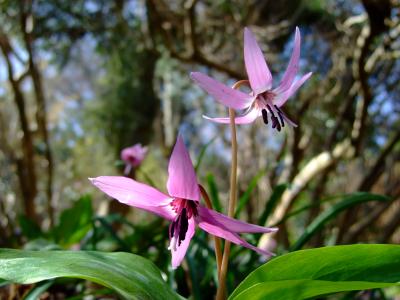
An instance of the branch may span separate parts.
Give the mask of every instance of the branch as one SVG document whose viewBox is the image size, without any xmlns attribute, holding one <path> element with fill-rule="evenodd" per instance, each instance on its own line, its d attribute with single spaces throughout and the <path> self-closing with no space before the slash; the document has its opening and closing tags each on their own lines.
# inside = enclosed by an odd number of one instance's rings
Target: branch
<svg viewBox="0 0 400 300">
<path fill-rule="evenodd" d="M 183 22 L 183 27 L 180 23 L 179 17 L 170 10 L 163 0 L 150 0 L 146 2 L 149 14 L 154 16 L 150 21 L 153 29 L 158 32 L 163 39 L 166 46 L 171 56 L 181 61 L 189 63 L 199 63 L 224 73 L 236 79 L 241 79 L 245 77 L 244 73 L 233 70 L 226 66 L 227 64 L 217 62 L 215 59 L 213 60 L 208 59 L 206 55 L 203 54 L 200 48 L 195 31 L 195 6 L 198 1 L 186 1 Z M 176 36 L 183 36 L 186 47 L 185 51 L 176 50 L 174 44 Z M 178 24 L 178 26 L 173 27 L 173 24 Z M 174 31 L 181 31 L 177 33 Z"/>
<path fill-rule="evenodd" d="M 400 130 L 397 130 L 396 134 L 388 141 L 381 152 L 379 156 L 376 160 L 372 167 L 362 180 L 357 190 L 364 191 L 369 191 L 375 183 L 378 180 L 384 169 L 384 164 L 386 157 L 390 154 L 393 149 L 400 141 Z"/>
<path fill-rule="evenodd" d="M 52 205 L 53 183 L 53 171 L 54 167 L 53 162 L 53 158 L 50 143 L 49 133 L 47 127 L 47 114 L 45 94 L 43 89 L 42 78 L 34 59 L 33 39 L 32 32 L 33 28 L 28 28 L 28 23 L 33 23 L 32 6 L 32 2 L 28 0 L 26 1 L 20 1 L 20 24 L 26 49 L 28 53 L 28 57 L 29 69 L 34 88 L 37 107 L 36 118 L 45 146 L 45 158 L 47 161 L 47 181 L 46 185 L 47 209 L 50 221 L 50 226 L 53 226 L 54 222 L 54 210 Z"/>
<path fill-rule="evenodd" d="M 331 151 L 326 151 L 321 153 L 309 161 L 295 177 L 289 189 L 285 191 L 279 204 L 269 221 L 269 225 L 279 223 L 283 218 L 287 212 L 292 202 L 304 189 L 308 184 L 312 180 L 324 170 L 334 164 L 337 160 L 346 156 L 351 156 L 353 153 L 351 144 L 349 140 L 345 140 L 339 144 Z M 269 240 L 269 236 L 264 234 L 260 240 L 259 247 L 263 248 Z"/>
<path fill-rule="evenodd" d="M 23 132 L 22 142 L 23 160 L 17 165 L 20 172 L 18 172 L 20 183 L 22 194 L 23 192 L 25 214 L 29 218 L 34 221 L 36 220 L 36 208 L 34 201 L 37 194 L 37 181 L 35 168 L 33 140 L 26 112 L 25 99 L 18 82 L 14 78 L 14 72 L 10 57 L 12 51 L 12 47 L 6 34 L 0 29 L 0 47 L 6 62 L 8 75 L 8 79 L 14 93 L 14 100 L 17 107 L 21 128 Z"/>
</svg>

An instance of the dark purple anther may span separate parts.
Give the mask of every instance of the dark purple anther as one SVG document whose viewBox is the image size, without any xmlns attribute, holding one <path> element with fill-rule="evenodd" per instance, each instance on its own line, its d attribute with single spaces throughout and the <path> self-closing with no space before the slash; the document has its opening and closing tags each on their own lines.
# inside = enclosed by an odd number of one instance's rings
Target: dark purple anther
<svg viewBox="0 0 400 300">
<path fill-rule="evenodd" d="M 268 114 L 266 110 L 264 109 L 262 109 L 262 117 L 265 124 L 268 124 Z"/>
<path fill-rule="evenodd" d="M 271 107 L 267 104 L 266 106 L 272 116 L 271 118 L 272 120 L 272 117 L 275 117 L 274 113 Z"/>
<path fill-rule="evenodd" d="M 186 208 L 184 208 L 181 213 L 180 218 L 180 223 L 178 245 L 179 247 L 181 243 L 185 238 L 188 228 L 188 219 L 186 211 Z"/>
<path fill-rule="evenodd" d="M 279 118 L 281 122 L 281 126 L 284 127 L 285 123 L 284 125 L 284 120 L 282 115 L 283 113 L 275 104 L 274 106 L 278 113 Z"/>
</svg>

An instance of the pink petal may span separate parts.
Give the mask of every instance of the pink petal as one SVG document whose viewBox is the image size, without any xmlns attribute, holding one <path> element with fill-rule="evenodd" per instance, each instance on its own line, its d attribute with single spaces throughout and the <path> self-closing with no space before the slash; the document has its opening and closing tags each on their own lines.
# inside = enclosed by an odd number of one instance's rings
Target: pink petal
<svg viewBox="0 0 400 300">
<path fill-rule="evenodd" d="M 300 32 L 298 27 L 296 27 L 294 45 L 293 51 L 287 68 L 283 76 L 282 80 L 280 84 L 276 90 L 279 93 L 285 92 L 288 88 L 289 89 L 292 84 L 297 72 L 299 68 L 300 48 L 301 41 Z"/>
<path fill-rule="evenodd" d="M 275 228 L 269 228 L 247 223 L 242 221 L 231 218 L 225 215 L 215 211 L 199 205 L 198 208 L 198 212 L 201 219 L 206 220 L 211 223 L 218 225 L 222 227 L 229 228 L 229 230 L 238 233 L 266 233 L 275 232 L 279 229 Z"/>
<path fill-rule="evenodd" d="M 255 120 L 259 115 L 259 110 L 254 108 L 253 108 L 247 114 L 235 118 L 235 124 L 249 124 L 255 121 Z M 230 123 L 230 118 L 211 118 L 203 115 L 203 118 L 217 123 L 228 124 Z"/>
<path fill-rule="evenodd" d="M 246 69 L 252 89 L 255 94 L 256 95 L 270 89 L 272 84 L 272 76 L 270 71 L 265 60 L 262 52 L 254 36 L 251 31 L 247 28 L 245 28 L 244 33 L 244 57 Z"/>
<path fill-rule="evenodd" d="M 186 253 L 191 240 L 195 232 L 195 223 L 194 218 L 190 218 L 188 221 L 188 229 L 186 233 L 185 239 L 183 240 L 179 246 L 177 244 L 176 250 L 171 247 L 172 261 L 172 268 L 175 269 L 180 265 Z"/>
<path fill-rule="evenodd" d="M 226 106 L 235 109 L 244 109 L 250 106 L 253 101 L 254 101 L 254 97 L 240 91 L 227 86 L 221 83 L 206 75 L 199 72 L 191 72 L 190 76 L 199 86 L 221 103 Z"/>
<path fill-rule="evenodd" d="M 89 178 L 93 185 L 94 185 L 109 196 L 116 199 L 120 202 L 128 205 L 146 210 L 161 216 L 172 221 L 176 215 L 168 204 L 171 202 L 171 198 L 152 187 L 138 182 L 126 177 L 118 176 L 101 176 L 96 178 Z"/>
<path fill-rule="evenodd" d="M 188 152 L 185 146 L 181 136 L 179 135 L 170 158 L 168 170 L 169 176 L 167 183 L 167 187 L 169 194 L 173 197 L 184 199 L 193 200 L 200 200 L 200 192 L 194 168 Z"/>
<path fill-rule="evenodd" d="M 278 106 L 279 107 L 280 107 L 285 104 L 288 99 L 293 95 L 295 94 L 295 93 L 298 89 L 305 81 L 309 79 L 309 78 L 312 74 L 312 72 L 310 72 L 308 73 L 300 78 L 300 79 L 293 83 L 289 89 L 282 93 L 278 94 L 277 95 L 273 100 L 273 104 Z"/>
<path fill-rule="evenodd" d="M 203 219 L 199 216 L 197 220 L 199 227 L 205 231 L 209 233 L 218 237 L 223 238 L 231 242 L 245 247 L 264 255 L 269 256 L 275 255 L 270 252 L 256 247 L 250 244 L 243 239 L 236 233 L 231 231 L 227 228 L 218 223 L 214 222 L 213 219 Z"/>
</svg>

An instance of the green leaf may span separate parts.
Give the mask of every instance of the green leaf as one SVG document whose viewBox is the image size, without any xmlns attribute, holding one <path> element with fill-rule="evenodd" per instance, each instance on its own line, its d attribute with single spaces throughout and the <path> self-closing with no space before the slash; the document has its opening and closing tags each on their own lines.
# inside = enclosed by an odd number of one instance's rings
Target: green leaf
<svg viewBox="0 0 400 300">
<path fill-rule="evenodd" d="M 53 232 L 56 242 L 64 246 L 68 246 L 79 242 L 87 233 L 92 227 L 92 222 L 93 212 L 91 202 L 91 197 L 88 195 L 84 195 L 77 201 L 76 201 L 72 207 L 63 211 L 60 217 L 59 224 L 55 227 Z"/>
<path fill-rule="evenodd" d="M 238 286 L 229 299 L 254 299 L 299 300 L 335 292 L 387 287 L 395 284 L 400 281 L 400 245 L 379 245 L 375 244 L 365 245 L 356 245 L 336 246 L 296 251 L 276 258 L 265 264 L 254 271 Z"/>
<path fill-rule="evenodd" d="M 291 248 L 291 251 L 299 250 L 315 233 L 322 229 L 325 224 L 330 220 L 337 216 L 341 212 L 355 205 L 371 201 L 390 201 L 390 198 L 382 195 L 373 194 L 362 192 L 353 194 L 346 197 L 340 202 L 332 206 L 319 215 L 311 224 L 307 227 L 302 235 Z"/>
<path fill-rule="evenodd" d="M 208 189 L 213 207 L 213 209 L 220 212 L 222 211 L 220 199 L 219 198 L 217 185 L 216 185 L 214 176 L 212 174 L 208 174 L 206 178 L 207 179 Z"/>
<path fill-rule="evenodd" d="M 0 287 L 2 287 L 9 284 L 9 282 L 7 282 L 7 281 L 0 278 Z"/>
<path fill-rule="evenodd" d="M 60 245 L 56 244 L 53 242 L 52 241 L 41 238 L 37 239 L 35 239 L 27 242 L 24 246 L 23 249 L 26 250 L 34 251 L 47 250 L 62 250 L 62 246 L 61 248 Z"/>
<path fill-rule="evenodd" d="M 163 281 L 160 272 L 154 264 L 142 257 L 133 254 L 118 252 L 120 253 L 107 253 L 92 251 L 26 251 L 10 249 L 0 249 L 0 278 L 12 282 L 23 284 L 28 284 L 50 279 L 61 277 L 78 278 L 92 281 L 114 290 L 127 299 L 180 299 L 180 296 L 171 290 L 167 283 Z"/>
<path fill-rule="evenodd" d="M 53 283 L 53 281 L 48 281 L 35 287 L 31 290 L 29 292 L 24 298 L 24 300 L 35 300 L 40 299 L 40 297 Z"/>
<path fill-rule="evenodd" d="M 271 226 L 277 226 L 281 224 L 286 222 L 289 219 L 310 209 L 317 206 L 337 200 L 337 199 L 345 197 L 347 195 L 333 195 L 335 196 L 330 196 L 316 203 L 308 204 L 304 205 L 299 208 L 289 212 L 280 220 L 276 223 Z"/>
<path fill-rule="evenodd" d="M 274 188 L 272 193 L 263 212 L 258 221 L 258 224 L 262 225 L 262 226 L 266 224 L 268 218 L 274 210 L 282 195 L 286 189 L 288 185 L 286 184 L 282 184 L 278 185 Z"/>
<path fill-rule="evenodd" d="M 279 281 L 272 284 L 270 282 L 258 284 L 251 288 L 246 290 L 233 299 L 257 299 L 292 300 L 308 299 L 312 297 L 334 293 L 339 291 L 344 292 L 344 291 L 363 290 L 377 288 L 382 288 L 394 285 L 390 283 L 362 282 L 336 282 L 317 280 L 288 280 L 284 281 Z"/>
<path fill-rule="evenodd" d="M 246 190 L 243 195 L 239 198 L 237 208 L 235 212 L 235 218 L 237 218 L 242 210 L 246 205 L 250 199 L 250 197 L 253 191 L 257 186 L 258 182 L 265 174 L 265 170 L 262 170 L 252 178 Z"/>
<path fill-rule="evenodd" d="M 28 238 L 29 240 L 41 237 L 43 234 L 40 228 L 36 223 L 25 216 L 24 215 L 20 215 L 19 217 L 18 215 L 18 221 L 21 228 L 22 234 L 24 236 Z"/>
</svg>

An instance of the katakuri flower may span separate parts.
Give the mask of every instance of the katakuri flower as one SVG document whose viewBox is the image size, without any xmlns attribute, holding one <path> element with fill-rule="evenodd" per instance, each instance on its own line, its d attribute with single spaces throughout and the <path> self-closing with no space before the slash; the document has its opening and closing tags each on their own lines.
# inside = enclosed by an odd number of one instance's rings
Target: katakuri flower
<svg viewBox="0 0 400 300">
<path fill-rule="evenodd" d="M 121 159 L 125 162 L 126 168 L 125 166 L 124 174 L 127 175 L 129 174 L 132 168 L 136 168 L 141 164 L 144 159 L 146 155 L 148 150 L 147 147 L 144 147 L 139 143 L 136 144 L 130 147 L 124 148 L 121 152 Z"/>
<path fill-rule="evenodd" d="M 244 114 L 235 118 L 235 124 L 248 124 L 254 122 L 257 117 L 262 116 L 264 123 L 268 124 L 268 117 L 270 117 L 272 128 L 276 128 L 279 132 L 285 125 L 285 121 L 294 127 L 298 126 L 287 117 L 281 108 L 286 102 L 311 75 L 311 72 L 296 80 L 296 74 L 299 68 L 300 46 L 300 32 L 297 26 L 295 32 L 294 48 L 287 68 L 279 85 L 273 89 L 272 84 L 273 79 L 262 52 L 252 32 L 246 27 L 244 31 L 244 60 L 249 82 L 252 92 L 248 94 L 227 86 L 206 75 L 199 72 L 192 72 L 191 77 L 198 85 L 206 91 L 218 101 L 227 107 L 239 110 L 245 110 Z M 204 116 L 205 118 L 218 123 L 230 123 L 229 118 L 211 118 Z"/>
<path fill-rule="evenodd" d="M 181 137 L 179 135 L 171 156 L 168 169 L 169 177 L 167 183 L 168 196 L 154 188 L 126 177 L 116 176 L 102 176 L 89 179 L 95 186 L 111 197 L 116 199 L 122 203 L 151 212 L 171 221 L 169 228 L 170 248 L 172 255 L 172 267 L 177 268 L 183 259 L 194 234 L 196 225 L 208 233 L 248 248 L 261 254 L 269 256 L 274 254 L 250 244 L 240 237 L 238 233 L 268 233 L 277 231 L 277 228 L 268 228 L 246 223 L 229 217 L 203 206 L 200 201 L 201 194 L 192 163 Z"/>
</svg>

